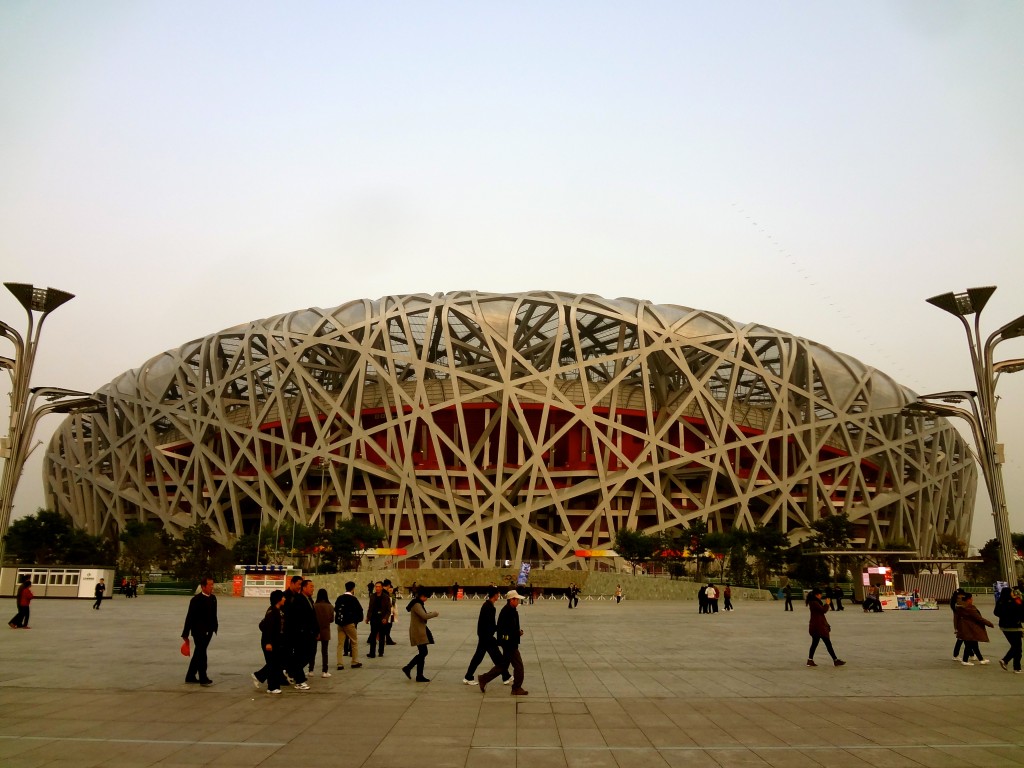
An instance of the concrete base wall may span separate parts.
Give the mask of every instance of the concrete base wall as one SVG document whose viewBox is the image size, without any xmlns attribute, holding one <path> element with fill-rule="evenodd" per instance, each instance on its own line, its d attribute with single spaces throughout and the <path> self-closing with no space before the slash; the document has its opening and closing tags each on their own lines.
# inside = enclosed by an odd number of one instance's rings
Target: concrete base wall
<svg viewBox="0 0 1024 768">
<path fill-rule="evenodd" d="M 472 592 L 481 591 L 487 584 L 496 583 L 503 591 L 514 588 L 519 569 L 496 569 L 451 569 L 379 570 L 317 575 L 305 574 L 314 581 L 317 589 L 326 588 L 332 600 L 343 591 L 345 582 L 350 580 L 356 583 L 355 594 L 361 599 L 367 598 L 367 582 L 389 579 L 406 595 L 414 583 L 434 589 L 449 589 L 456 583 Z M 649 600 L 695 600 L 701 583 L 658 577 L 596 572 L 572 571 L 538 571 L 531 571 L 529 584 L 531 588 L 562 593 L 572 582 L 580 586 L 582 599 L 614 596 L 617 584 L 622 586 L 624 599 Z M 733 587 L 733 600 L 773 600 L 770 590 L 744 589 Z M 721 590 L 722 584 L 715 584 Z"/>
</svg>

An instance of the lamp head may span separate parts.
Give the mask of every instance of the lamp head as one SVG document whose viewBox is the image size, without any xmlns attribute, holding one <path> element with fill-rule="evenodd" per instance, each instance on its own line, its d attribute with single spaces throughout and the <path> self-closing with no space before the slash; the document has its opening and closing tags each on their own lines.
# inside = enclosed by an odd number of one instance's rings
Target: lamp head
<svg viewBox="0 0 1024 768">
<path fill-rule="evenodd" d="M 995 286 L 968 289 L 964 292 L 956 293 L 951 292 L 928 298 L 927 302 L 961 318 L 981 312 L 996 289 Z"/>
<path fill-rule="evenodd" d="M 74 294 L 51 288 L 38 288 L 30 284 L 14 283 L 9 282 L 4 284 L 7 288 L 18 300 L 27 311 L 48 313 L 74 298 Z"/>
</svg>

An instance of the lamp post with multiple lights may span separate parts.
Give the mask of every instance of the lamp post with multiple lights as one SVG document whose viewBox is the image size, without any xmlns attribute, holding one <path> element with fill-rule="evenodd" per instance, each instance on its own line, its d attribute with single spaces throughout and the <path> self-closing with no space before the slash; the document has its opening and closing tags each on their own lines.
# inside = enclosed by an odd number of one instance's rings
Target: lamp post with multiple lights
<svg viewBox="0 0 1024 768">
<path fill-rule="evenodd" d="M 7 436 L 0 443 L 0 455 L 4 460 L 2 476 L 0 480 L 0 563 L 3 562 L 4 545 L 3 540 L 8 530 L 14 497 L 24 465 L 30 451 L 29 446 L 36 424 L 41 416 L 51 412 L 72 412 L 77 407 L 95 406 L 95 401 L 84 393 L 53 388 L 30 389 L 30 381 L 43 324 L 50 313 L 73 298 L 73 294 L 51 288 L 37 288 L 31 285 L 19 283 L 4 283 L 6 287 L 24 307 L 28 317 L 28 327 L 24 336 L 8 324 L 0 321 L 0 334 L 14 345 L 14 356 L 0 358 L 0 366 L 8 371 L 11 379 L 10 418 Z M 38 397 L 50 400 L 50 404 L 35 408 Z M 66 397 L 75 397 L 62 403 L 58 402 Z"/>
<path fill-rule="evenodd" d="M 980 314 L 997 287 L 970 288 L 960 293 L 946 293 L 926 299 L 929 303 L 957 317 L 965 329 L 977 391 L 955 391 L 923 396 L 908 408 L 908 412 L 926 415 L 955 416 L 965 418 L 970 422 L 981 460 L 982 469 L 992 507 L 996 536 L 999 547 L 1001 579 L 1013 585 L 1017 579 L 1007 505 L 1002 473 L 1003 447 L 998 441 L 997 433 L 995 388 L 1000 374 L 1024 370 L 1024 358 L 994 362 L 994 350 L 1001 342 L 1024 335 L 1024 315 L 1000 327 L 982 341 Z M 934 399 L 953 403 L 968 402 L 970 410 L 927 401 Z M 974 315 L 973 328 L 968 318 Z"/>
</svg>

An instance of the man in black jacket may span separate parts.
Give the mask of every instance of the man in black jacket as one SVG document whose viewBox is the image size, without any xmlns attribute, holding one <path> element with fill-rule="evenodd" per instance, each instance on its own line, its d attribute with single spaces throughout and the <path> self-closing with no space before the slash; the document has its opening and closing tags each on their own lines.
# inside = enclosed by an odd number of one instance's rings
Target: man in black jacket
<svg viewBox="0 0 1024 768">
<path fill-rule="evenodd" d="M 478 685 L 474 675 L 485 654 L 489 655 L 494 665 L 499 667 L 502 663 L 502 655 L 495 637 L 496 625 L 496 603 L 500 596 L 500 590 L 496 587 L 490 587 L 487 591 L 487 597 L 480 609 L 477 626 L 478 642 L 464 677 L 463 684 L 468 685 Z M 506 685 L 511 682 L 511 677 L 506 670 L 503 674 L 503 681 Z"/>
<path fill-rule="evenodd" d="M 369 647 L 368 658 L 374 658 L 378 655 L 383 656 L 385 647 L 387 626 L 391 619 L 392 607 L 390 597 L 384 590 L 382 581 L 374 582 L 374 590 L 369 602 L 365 621 L 370 624 Z"/>
<path fill-rule="evenodd" d="M 313 581 L 300 579 L 298 593 L 294 593 L 289 600 L 286 594 L 286 602 L 284 607 L 285 623 L 285 634 L 290 653 L 286 670 L 294 687 L 299 690 L 309 690 L 305 670 L 311 655 L 315 648 L 314 644 L 319 633 L 319 627 L 312 601 Z"/>
<path fill-rule="evenodd" d="M 364 615 L 363 609 L 359 601 L 354 595 L 355 583 L 349 580 L 345 585 L 346 592 L 338 597 L 335 603 L 335 623 L 339 628 L 337 634 L 338 640 L 337 667 L 338 671 L 344 669 L 342 662 L 344 647 L 348 645 L 352 661 L 350 667 L 359 669 L 362 665 L 358 660 L 358 637 L 357 628 L 359 623 L 363 621 Z"/>
<path fill-rule="evenodd" d="M 480 692 L 485 692 L 486 684 L 499 675 L 507 676 L 510 663 L 513 669 L 512 696 L 524 696 L 529 694 L 522 687 L 524 676 L 524 668 L 519 648 L 520 641 L 523 631 L 520 627 L 517 607 L 522 598 L 516 591 L 512 590 L 506 594 L 506 605 L 500 612 L 497 623 L 497 637 L 503 653 L 502 663 L 478 678 Z"/>
<path fill-rule="evenodd" d="M 192 652 L 185 680 L 189 684 L 199 684 L 205 687 L 213 685 L 213 681 L 207 675 L 207 650 L 213 635 L 218 631 L 217 601 L 213 593 L 215 583 L 212 577 L 203 577 L 200 583 L 200 592 L 192 597 L 190 601 L 181 638 L 186 641 L 191 633 L 195 646 Z"/>
</svg>

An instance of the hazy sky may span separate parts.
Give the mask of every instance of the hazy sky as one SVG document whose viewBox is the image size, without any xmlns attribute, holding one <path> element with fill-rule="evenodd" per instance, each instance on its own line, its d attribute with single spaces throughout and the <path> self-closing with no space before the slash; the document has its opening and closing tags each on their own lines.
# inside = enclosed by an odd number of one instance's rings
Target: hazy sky
<svg viewBox="0 0 1024 768">
<path fill-rule="evenodd" d="M 48 319 L 32 384 L 93 390 L 164 350 L 239 323 L 292 310 L 407 292 L 560 290 L 694 306 L 812 338 L 883 370 L 918 392 L 974 388 L 961 325 L 923 300 L 938 293 L 988 284 L 1000 287 L 983 315 L 988 332 L 1024 312 L 1024 3 L 1002 2 L 516 2 L 6 2 L 0 10 L 0 278 L 60 288 L 78 296 Z M 1012 530 L 1024 531 L 1024 373 L 999 383 Z M 40 448 L 27 468 L 16 502 L 16 518 L 43 504 Z M 987 499 L 981 491 L 973 541 L 980 544 L 994 534 Z M 25 313 L 4 291 L 0 318 L 21 329 Z M 1001 345 L 999 357 L 1024 357 L 1024 340 Z M 52 415 L 36 435 L 45 441 L 61 419 Z"/>
</svg>

